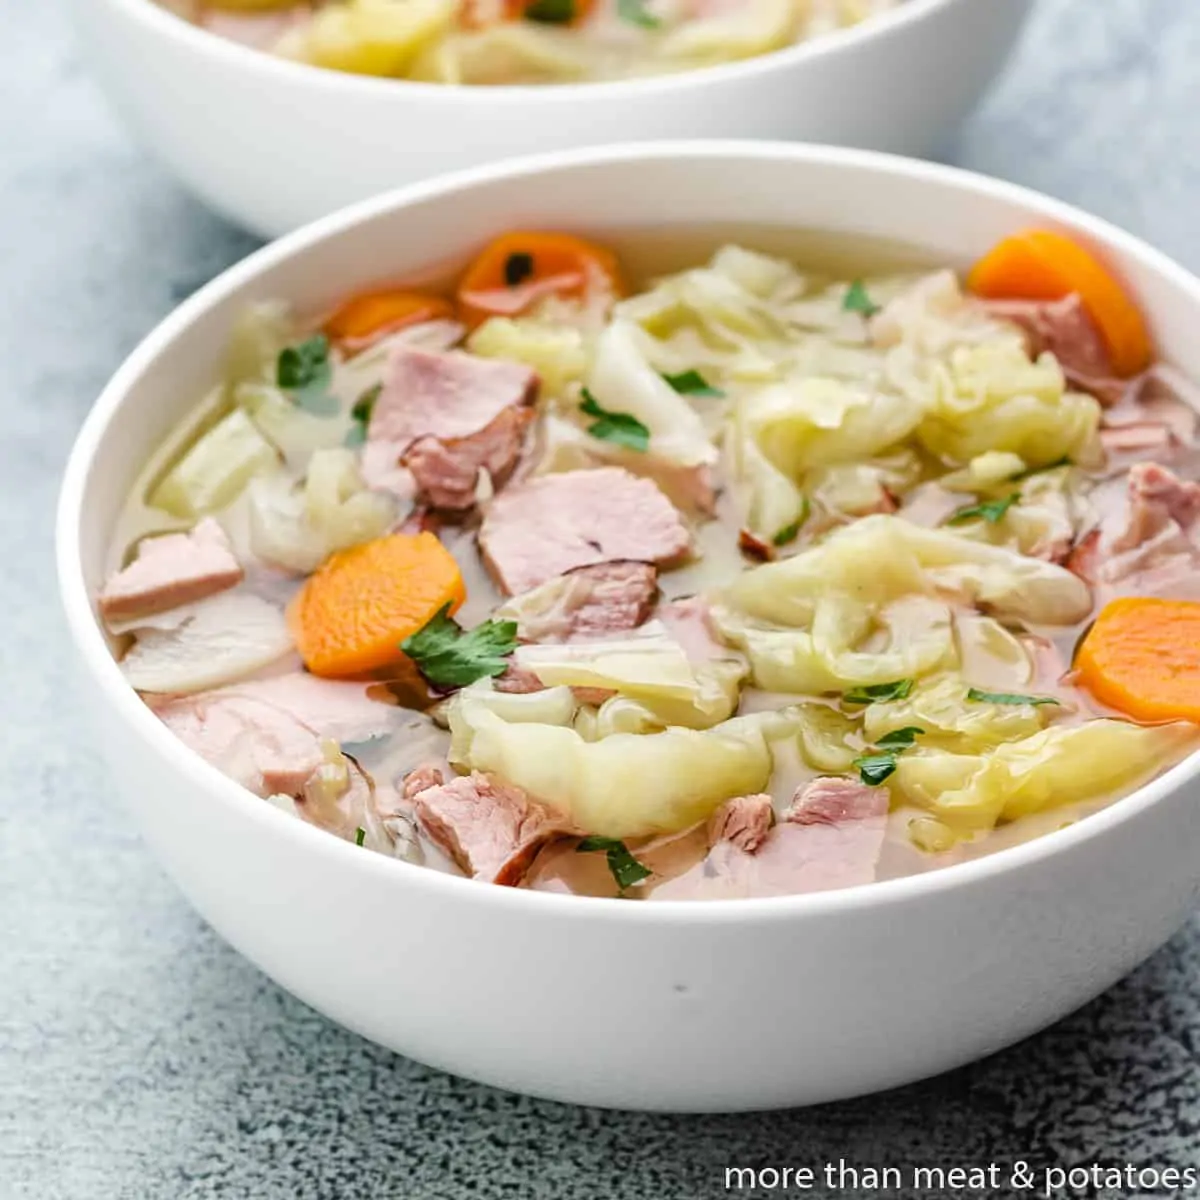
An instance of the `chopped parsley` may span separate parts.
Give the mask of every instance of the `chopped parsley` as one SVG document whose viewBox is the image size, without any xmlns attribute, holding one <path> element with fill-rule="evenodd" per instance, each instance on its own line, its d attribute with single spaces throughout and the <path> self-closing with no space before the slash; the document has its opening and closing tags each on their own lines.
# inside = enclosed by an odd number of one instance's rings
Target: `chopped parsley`
<svg viewBox="0 0 1200 1200">
<path fill-rule="evenodd" d="M 1001 705 L 1060 705 L 1060 701 L 1051 697 L 1043 697 L 1020 694 L 992 692 L 985 691 L 971 687 L 967 693 L 967 700 L 971 701 Z"/>
<path fill-rule="evenodd" d="M 548 24 L 568 24 L 575 18 L 576 12 L 574 0 L 536 0 L 525 7 L 523 14 L 525 19 Z"/>
<path fill-rule="evenodd" d="M 611 412 L 602 407 L 588 389 L 584 388 L 582 394 L 584 398 L 579 407 L 583 413 L 596 419 L 587 427 L 587 432 L 594 437 L 640 452 L 646 452 L 649 446 L 650 432 L 647 426 L 631 414 L 622 412 Z"/>
<path fill-rule="evenodd" d="M 360 826 L 356 828 L 355 842 L 356 846 L 363 846 L 365 840 L 366 830 Z"/>
<path fill-rule="evenodd" d="M 587 836 L 580 841 L 576 849 L 579 853 L 596 852 L 605 852 L 608 867 L 618 887 L 622 892 L 648 878 L 653 872 L 634 857 L 622 840 L 598 836 Z"/>
<path fill-rule="evenodd" d="M 298 344 L 284 348 L 278 356 L 276 367 L 276 385 L 289 393 L 296 406 L 321 417 L 336 415 L 340 409 L 337 399 L 329 393 L 329 386 L 332 380 L 332 367 L 329 361 L 329 341 L 323 334 L 317 334 Z"/>
<path fill-rule="evenodd" d="M 772 536 L 771 541 L 774 546 L 778 547 L 782 547 L 790 543 L 797 537 L 803 521 L 803 519 L 799 519 L 781 528 Z"/>
<path fill-rule="evenodd" d="M 880 311 L 880 306 L 874 303 L 868 294 L 862 279 L 851 282 L 844 296 L 842 306 L 845 311 L 858 312 L 867 319 Z"/>
<path fill-rule="evenodd" d="M 925 732 L 921 727 L 910 726 L 895 730 L 878 739 L 876 750 L 860 756 L 853 760 L 853 765 L 858 768 L 861 781 L 868 786 L 880 786 L 897 768 L 899 754 L 913 745 L 917 736 Z"/>
<path fill-rule="evenodd" d="M 900 728 L 890 732 L 877 740 L 876 746 L 888 748 L 913 746 L 916 736 L 926 733 L 922 727 L 909 726 Z"/>
<path fill-rule="evenodd" d="M 864 755 L 855 759 L 852 765 L 858 768 L 861 781 L 865 784 L 872 787 L 881 785 L 896 770 L 898 756 L 896 752 L 887 751 L 879 753 Z"/>
<path fill-rule="evenodd" d="M 352 447 L 363 444 L 366 439 L 367 431 L 374 406 L 382 390 L 382 383 L 376 383 L 364 391 L 355 402 L 351 410 L 351 416 L 354 423 L 345 438 L 345 445 Z"/>
<path fill-rule="evenodd" d="M 981 519 L 992 524 L 998 523 L 1012 506 L 1020 501 L 1021 497 L 1018 491 L 1005 497 L 968 506 L 959 509 L 949 517 L 948 524 L 957 524 L 974 519 Z"/>
<path fill-rule="evenodd" d="M 483 678 L 500 676 L 508 668 L 508 659 L 517 645 L 517 622 L 487 620 L 467 632 L 448 615 L 450 605 L 446 603 L 424 627 L 404 640 L 399 647 L 416 665 L 424 677 L 437 687 L 463 687 Z"/>
<path fill-rule="evenodd" d="M 887 683 L 866 686 L 850 690 L 843 695 L 843 702 L 853 704 L 868 704 L 879 702 L 906 699 L 911 692 L 915 681 L 910 678 Z"/>
<path fill-rule="evenodd" d="M 531 254 L 524 252 L 516 252 L 509 255 L 505 262 L 503 270 L 505 283 L 507 287 L 516 287 L 534 274 L 534 262 Z"/>
<path fill-rule="evenodd" d="M 698 370 L 691 369 L 677 374 L 662 373 L 662 378 L 679 394 L 689 396 L 719 398 L 723 398 L 727 395 L 723 390 L 713 387 Z"/>
<path fill-rule="evenodd" d="M 618 0 L 617 9 L 619 17 L 626 22 L 647 29 L 655 29 L 661 25 L 661 20 L 646 9 L 645 0 Z"/>
</svg>

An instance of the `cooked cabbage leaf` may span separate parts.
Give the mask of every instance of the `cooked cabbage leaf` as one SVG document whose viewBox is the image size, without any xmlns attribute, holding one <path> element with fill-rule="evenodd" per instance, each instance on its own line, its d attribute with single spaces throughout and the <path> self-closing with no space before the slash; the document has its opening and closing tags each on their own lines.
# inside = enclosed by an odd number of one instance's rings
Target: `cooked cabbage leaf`
<svg viewBox="0 0 1200 1200">
<path fill-rule="evenodd" d="M 901 797 L 928 810 L 945 823 L 958 831 L 985 831 L 1001 820 L 1011 820 L 1075 801 L 1102 798 L 1107 793 L 1143 780 L 1196 745 L 1196 728 L 1183 723 L 1144 728 L 1121 720 L 1097 719 L 1073 726 L 1055 725 L 1016 741 L 1006 742 L 983 754 L 961 754 L 921 746 L 901 758 L 890 785 Z"/>
<path fill-rule="evenodd" d="M 643 735 L 619 733 L 590 742 L 574 730 L 540 723 L 511 723 L 464 691 L 449 708 L 456 766 L 492 773 L 561 809 L 583 830 L 604 836 L 624 838 L 679 831 L 705 819 L 725 798 L 762 791 L 771 775 L 772 759 L 761 719 L 739 717 L 704 731 L 678 728 Z"/>
</svg>

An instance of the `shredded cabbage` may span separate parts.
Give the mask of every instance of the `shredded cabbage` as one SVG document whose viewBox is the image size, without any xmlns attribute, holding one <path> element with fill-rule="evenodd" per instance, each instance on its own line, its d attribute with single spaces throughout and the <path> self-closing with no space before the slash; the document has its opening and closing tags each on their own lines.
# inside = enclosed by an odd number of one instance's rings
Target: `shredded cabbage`
<svg viewBox="0 0 1200 1200">
<path fill-rule="evenodd" d="M 1001 340 L 952 350 L 948 363 L 935 363 L 930 369 L 928 383 L 918 391 L 926 401 L 926 413 L 917 434 L 929 451 L 951 462 L 966 463 L 987 452 L 1008 452 L 1037 468 L 1067 458 L 1077 462 L 1096 461 L 1100 406 L 1093 397 L 1065 390 L 1063 373 L 1053 356 L 1046 354 L 1030 363 L 1022 344 Z"/>
<path fill-rule="evenodd" d="M 457 0 L 344 0 L 318 9 L 309 21 L 284 35 L 276 48 L 277 53 L 326 68 L 368 75 L 395 76 L 406 74 L 422 50 L 451 29 L 457 13 Z"/>
<path fill-rule="evenodd" d="M 397 515 L 396 502 L 386 494 L 365 489 L 353 453 L 345 448 L 317 450 L 310 458 L 304 484 L 298 488 L 279 477 L 257 481 L 251 487 L 249 511 L 251 548 L 256 555 L 268 562 L 301 574 L 310 573 L 333 552 L 380 537 L 392 527 Z"/>
<path fill-rule="evenodd" d="M 661 727 L 675 725 L 698 729 L 709 728 L 729 718 L 737 707 L 741 683 L 746 674 L 745 664 L 735 659 L 714 659 L 702 664 L 691 661 L 678 641 L 658 622 L 649 622 L 620 640 L 595 640 L 520 646 L 513 656 L 518 667 L 532 671 L 545 685 L 608 689 L 640 703 L 648 721 Z"/>
<path fill-rule="evenodd" d="M 631 414 L 650 430 L 650 452 L 659 458 L 687 467 L 713 464 L 718 456 L 701 419 L 685 397 L 676 392 L 649 363 L 650 340 L 633 322 L 617 319 L 599 337 L 588 381 L 589 390 L 604 408 Z"/>
<path fill-rule="evenodd" d="M 1001 820 L 1011 820 L 1075 801 L 1102 798 L 1107 792 L 1136 783 L 1195 745 L 1196 730 L 1183 723 L 1143 728 L 1120 720 L 1098 719 L 1074 726 L 1054 726 L 979 754 L 961 754 L 918 746 L 900 756 L 890 783 L 901 797 L 930 811 L 939 819 L 958 831 L 985 831 Z"/>
<path fill-rule="evenodd" d="M 484 357 L 498 358 L 525 363 L 538 372 L 542 395 L 551 399 L 561 399 L 571 384 L 581 382 L 589 370 L 592 351 L 582 330 L 574 326 L 548 320 L 539 314 L 514 318 L 494 317 L 482 323 L 469 337 L 467 347 L 471 353 Z"/>
<path fill-rule="evenodd" d="M 762 791 L 771 775 L 772 758 L 760 719 L 739 717 L 704 731 L 676 728 L 648 734 L 615 733 L 598 741 L 588 741 L 574 730 L 542 723 L 510 723 L 466 692 L 450 706 L 455 766 L 489 772 L 562 810 L 581 828 L 598 835 L 625 838 L 680 831 L 706 818 L 725 798 Z"/>
<path fill-rule="evenodd" d="M 238 496 L 254 476 L 278 467 L 278 453 L 241 409 L 234 409 L 196 441 L 151 491 L 147 503 L 181 518 L 195 519 L 222 509 Z"/>
</svg>

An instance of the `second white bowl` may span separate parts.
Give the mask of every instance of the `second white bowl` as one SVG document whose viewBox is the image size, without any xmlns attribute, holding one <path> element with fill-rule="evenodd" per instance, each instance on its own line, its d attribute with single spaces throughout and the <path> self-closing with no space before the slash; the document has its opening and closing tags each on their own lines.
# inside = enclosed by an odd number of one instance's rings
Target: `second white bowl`
<svg viewBox="0 0 1200 1200">
<path fill-rule="evenodd" d="M 264 236 L 273 237 L 355 200 L 442 172 L 528 153 L 621 141 L 693 137 L 796 139 L 927 155 L 954 129 L 996 76 L 1014 43 L 1032 0 L 913 0 L 862 25 L 756 59 L 681 74 L 626 82 L 523 87 L 465 87 L 365 78 L 294 64 L 217 38 L 166 13 L 150 0 L 74 0 L 83 44 L 105 89 L 126 119 L 187 187 L 224 214 Z"/>
</svg>

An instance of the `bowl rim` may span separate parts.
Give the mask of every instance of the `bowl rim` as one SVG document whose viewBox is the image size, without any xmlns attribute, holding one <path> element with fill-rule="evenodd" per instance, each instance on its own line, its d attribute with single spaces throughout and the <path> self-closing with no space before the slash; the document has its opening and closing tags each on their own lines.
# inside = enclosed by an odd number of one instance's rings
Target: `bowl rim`
<svg viewBox="0 0 1200 1200">
<path fill-rule="evenodd" d="M 543 173 L 592 166 L 620 166 L 647 160 L 716 161 L 731 165 L 775 161 L 868 171 L 973 195 L 1034 207 L 1045 219 L 1073 228 L 1189 293 L 1200 310 L 1200 280 L 1160 251 L 1106 221 L 1037 191 L 958 168 L 872 151 L 798 143 L 739 140 L 690 140 L 621 144 L 534 155 L 465 170 L 392 190 L 325 216 L 265 246 L 220 273 L 160 321 L 127 356 L 85 416 L 69 456 L 60 489 L 55 528 L 55 551 L 60 597 L 73 640 L 108 709 L 156 754 L 221 805 L 236 806 L 242 820 L 275 823 L 261 827 L 314 854 L 357 856 L 358 870 L 387 873 L 393 887 L 428 888 L 432 896 L 510 906 L 531 916 L 577 915 L 624 921 L 695 924 L 798 919 L 866 909 L 952 892 L 1040 863 L 1113 833 L 1200 775 L 1200 749 L 1122 799 L 1070 825 L 982 857 L 917 874 L 816 893 L 703 901 L 679 899 L 633 905 L 619 900 L 493 886 L 362 850 L 257 798 L 185 746 L 155 716 L 125 680 L 102 635 L 84 576 L 80 525 L 95 455 L 108 427 L 145 371 L 204 314 L 256 276 L 353 228 L 427 201 L 501 180 L 535 179 Z"/>
<path fill-rule="evenodd" d="M 904 0 L 897 7 L 846 28 L 822 34 L 784 48 L 737 61 L 687 69 L 680 72 L 621 80 L 588 80 L 539 84 L 459 85 L 409 79 L 360 75 L 288 60 L 217 35 L 160 6 L 155 0 L 104 0 L 123 12 L 129 20 L 142 23 L 157 34 L 226 62 L 233 69 L 260 70 L 283 81 L 323 88 L 333 93 L 383 96 L 391 92 L 411 92 L 435 103 L 469 105 L 484 97 L 487 104 L 521 104 L 533 101 L 568 102 L 574 95 L 598 102 L 618 96 L 634 99 L 658 92 L 673 93 L 802 65 L 812 59 L 853 52 L 860 44 L 895 34 L 912 25 L 936 19 L 944 10 L 982 0 Z M 1019 8 L 1027 8 L 1030 0 L 1005 0 Z M 100 0 L 78 0 L 82 3 L 96 3 Z"/>
</svg>

